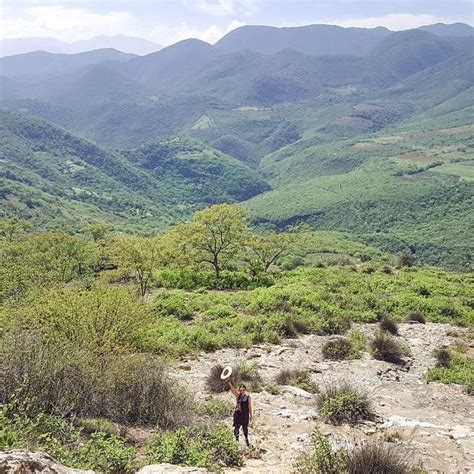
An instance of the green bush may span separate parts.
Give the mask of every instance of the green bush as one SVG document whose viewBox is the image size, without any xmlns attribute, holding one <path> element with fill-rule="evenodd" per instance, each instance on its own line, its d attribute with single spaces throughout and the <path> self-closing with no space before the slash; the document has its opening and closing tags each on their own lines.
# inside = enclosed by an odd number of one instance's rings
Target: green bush
<svg viewBox="0 0 474 474">
<path fill-rule="evenodd" d="M 233 377 L 236 385 L 244 384 L 247 388 L 247 390 L 257 392 L 261 390 L 263 386 L 263 380 L 260 374 L 257 364 L 250 364 L 243 360 L 242 360 L 237 363 L 235 374 Z"/>
<path fill-rule="evenodd" d="M 79 418 L 75 421 L 75 425 L 81 429 L 84 433 L 89 434 L 99 432 L 111 435 L 117 435 L 117 436 L 121 434 L 121 430 L 119 425 L 105 418 Z"/>
<path fill-rule="evenodd" d="M 342 449 L 337 450 L 333 448 L 328 438 L 321 434 L 319 428 L 315 428 L 311 436 L 312 442 L 312 450 L 310 454 L 305 456 L 296 463 L 297 473 L 304 474 L 312 474 L 316 473 L 327 474 L 341 474 L 346 472 L 345 453 Z"/>
<path fill-rule="evenodd" d="M 224 419 L 232 416 L 234 412 L 234 405 L 228 400 L 223 400 L 215 398 L 210 399 L 200 403 L 197 407 L 197 411 L 199 415 L 203 416 L 208 417 L 214 420 L 216 419 Z"/>
<path fill-rule="evenodd" d="M 428 370 L 426 377 L 428 381 L 435 381 L 447 384 L 453 383 L 463 385 L 468 394 L 472 394 L 474 391 L 474 361 L 468 356 L 460 354 L 454 351 L 449 351 L 448 361 L 449 359 L 449 366 L 437 366 Z M 445 357 L 443 354 L 443 364 Z"/>
<path fill-rule="evenodd" d="M 2 403 L 9 402 L 14 396 L 20 401 L 29 399 L 29 408 L 33 414 L 43 412 L 62 416 L 105 417 L 123 423 L 153 423 L 164 427 L 180 425 L 188 418 L 191 411 L 191 399 L 176 383 L 168 378 L 162 361 L 155 356 L 140 354 L 109 355 L 100 357 L 65 341 L 52 341 L 37 331 L 11 332 L 1 340 L 0 354 L 4 362 L 1 377 L 3 389 L 0 394 Z"/>
<path fill-rule="evenodd" d="M 362 354 L 367 348 L 367 339 L 365 335 L 362 331 L 358 330 L 353 330 L 348 333 L 348 337 L 351 343 L 352 349 L 351 354 L 351 358 L 361 358 Z"/>
<path fill-rule="evenodd" d="M 339 424 L 346 423 L 353 424 L 363 420 L 372 420 L 374 416 L 368 396 L 347 384 L 335 385 L 330 386 L 322 393 L 317 397 L 317 403 L 321 417 L 326 422 L 334 424 Z"/>
<path fill-rule="evenodd" d="M 318 387 L 316 383 L 311 380 L 310 372 L 304 370 L 294 369 L 283 369 L 276 375 L 275 382 L 280 385 L 290 385 L 294 386 L 311 393 L 315 393 L 318 391 Z"/>
<path fill-rule="evenodd" d="M 83 445 L 74 452 L 70 454 L 71 461 L 70 466 L 86 469 L 93 469 L 102 472 L 127 473 L 133 472 L 136 466 L 136 451 L 134 447 L 126 445 L 125 441 L 114 435 L 97 432 L 92 434 L 90 439 Z"/>
<path fill-rule="evenodd" d="M 185 300 L 181 294 L 161 292 L 157 296 L 154 301 L 154 309 L 158 314 L 168 316 L 174 316 L 183 321 L 191 320 L 194 316 L 194 312 L 188 307 Z"/>
<path fill-rule="evenodd" d="M 371 344 L 372 353 L 375 359 L 398 364 L 403 363 L 403 356 L 408 355 L 408 349 L 393 337 L 384 333 L 378 333 L 372 341 Z"/>
<path fill-rule="evenodd" d="M 147 446 L 147 462 L 151 464 L 168 463 L 189 466 L 205 467 L 214 471 L 221 471 L 221 466 L 240 466 L 244 463 L 238 447 L 229 429 L 220 427 L 212 429 L 205 427 L 200 427 L 193 431 L 186 428 L 181 428 L 174 432 L 156 432 Z"/>
<path fill-rule="evenodd" d="M 124 440 L 114 434 L 108 434 L 101 432 L 94 432 L 89 439 L 84 439 L 82 430 L 67 422 L 57 416 L 41 413 L 31 416 L 31 409 L 28 405 L 28 401 L 22 402 L 15 400 L 9 403 L 3 404 L 0 409 L 0 450 L 15 449 L 25 449 L 33 451 L 45 451 L 60 462 L 74 468 L 93 469 L 102 472 L 110 472 L 125 473 L 132 472 L 136 466 L 136 451 L 134 447 L 128 446 Z"/>
<path fill-rule="evenodd" d="M 332 339 L 325 343 L 322 349 L 322 354 L 325 359 L 336 360 L 340 360 L 349 359 L 352 352 L 352 346 L 351 342 L 348 338 L 340 337 L 335 339 Z"/>
</svg>

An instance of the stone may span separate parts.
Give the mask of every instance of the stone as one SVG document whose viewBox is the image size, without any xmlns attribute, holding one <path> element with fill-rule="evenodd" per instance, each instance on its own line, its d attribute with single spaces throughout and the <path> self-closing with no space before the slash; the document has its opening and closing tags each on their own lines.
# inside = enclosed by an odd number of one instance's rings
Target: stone
<svg viewBox="0 0 474 474">
<path fill-rule="evenodd" d="M 179 466 L 166 463 L 161 464 L 149 465 L 144 467 L 137 472 L 137 474 L 161 474 L 174 473 L 178 474 L 182 473 L 195 474 L 207 474 L 210 472 L 204 468 Z"/>
<path fill-rule="evenodd" d="M 45 453 L 39 452 L 31 452 L 19 450 L 12 450 L 10 451 L 0 452 L 0 473 L 19 474 L 93 474 L 95 471 L 69 468 L 55 461 L 52 457 Z"/>
<path fill-rule="evenodd" d="M 300 388 L 288 385 L 287 386 L 283 386 L 281 390 L 283 394 L 287 395 L 291 395 L 294 397 L 301 397 L 306 399 L 310 399 L 312 398 L 312 394 Z"/>
</svg>

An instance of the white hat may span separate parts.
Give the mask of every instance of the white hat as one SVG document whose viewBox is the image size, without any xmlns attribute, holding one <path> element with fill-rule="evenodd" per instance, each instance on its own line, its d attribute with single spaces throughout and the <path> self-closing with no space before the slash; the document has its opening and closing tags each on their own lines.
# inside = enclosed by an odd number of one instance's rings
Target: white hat
<svg viewBox="0 0 474 474">
<path fill-rule="evenodd" d="M 232 374 L 232 367 L 230 366 L 225 366 L 223 370 L 220 377 L 222 380 L 226 380 L 229 379 Z"/>
</svg>

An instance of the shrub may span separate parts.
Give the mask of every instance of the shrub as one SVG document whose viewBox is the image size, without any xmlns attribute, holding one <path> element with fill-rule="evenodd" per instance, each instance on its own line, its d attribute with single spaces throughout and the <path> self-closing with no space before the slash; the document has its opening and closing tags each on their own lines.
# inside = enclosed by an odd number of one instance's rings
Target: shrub
<svg viewBox="0 0 474 474">
<path fill-rule="evenodd" d="M 388 266 L 389 265 L 385 265 L 384 267 L 383 265 L 382 271 L 383 273 L 388 274 L 393 274 L 393 270 L 392 267 Z"/>
<path fill-rule="evenodd" d="M 326 335 L 330 335 L 343 334 L 349 330 L 351 326 L 351 322 L 350 319 L 341 317 L 329 317 L 324 320 L 323 327 L 321 334 Z"/>
<path fill-rule="evenodd" d="M 451 354 L 449 350 L 445 348 L 443 348 L 435 351 L 435 356 L 437 360 L 437 362 L 436 366 L 439 367 L 449 368 L 452 364 L 452 358 Z"/>
<path fill-rule="evenodd" d="M 252 391 L 257 392 L 261 390 L 263 385 L 263 380 L 259 372 L 257 364 L 250 364 L 243 360 L 238 362 L 235 372 L 235 375 L 233 375 L 236 385 L 245 384 L 248 390 Z"/>
<path fill-rule="evenodd" d="M 381 442 L 375 443 L 366 443 L 349 450 L 346 455 L 346 466 L 348 474 L 377 474 L 381 473 L 392 474 L 406 474 L 413 472 L 407 454 L 396 446 L 385 444 Z"/>
<path fill-rule="evenodd" d="M 320 394 L 317 399 L 317 403 L 321 416 L 325 422 L 335 424 L 348 423 L 352 424 L 364 420 L 372 420 L 374 416 L 368 396 L 347 384 L 329 386 L 324 393 Z"/>
<path fill-rule="evenodd" d="M 296 370 L 288 369 L 282 369 L 277 375 L 275 379 L 276 383 L 280 385 L 290 385 L 294 386 L 311 393 L 316 393 L 318 390 L 318 386 L 311 380 L 310 373 L 307 371 L 295 369 Z"/>
<path fill-rule="evenodd" d="M 350 356 L 352 349 L 352 345 L 349 339 L 341 337 L 334 339 L 330 340 L 323 346 L 322 351 L 323 356 L 325 359 L 336 360 L 342 360 L 350 358 Z"/>
<path fill-rule="evenodd" d="M 62 341 L 52 341 L 45 337 L 38 331 L 22 331 L 10 334 L 2 340 L 0 355 L 3 361 L 1 402 L 7 402 L 15 396 L 20 400 L 30 400 L 29 409 L 32 414 L 43 412 L 62 416 L 105 417 L 123 423 L 152 423 L 167 427 L 182 423 L 190 417 L 191 398 L 173 381 L 168 378 L 162 361 L 158 357 L 143 354 L 129 355 L 110 355 L 99 357 L 68 342 Z"/>
<path fill-rule="evenodd" d="M 405 251 L 399 255 L 398 261 L 398 265 L 401 267 L 411 267 L 413 264 L 413 258 L 411 254 Z"/>
<path fill-rule="evenodd" d="M 77 426 L 81 428 L 84 433 L 89 434 L 99 432 L 111 435 L 120 435 L 121 433 L 120 427 L 115 423 L 108 420 L 104 418 L 78 418 L 75 423 Z"/>
<path fill-rule="evenodd" d="M 224 381 L 220 378 L 221 374 L 224 369 L 224 366 L 220 364 L 215 364 L 211 369 L 209 374 L 206 379 L 206 386 L 210 392 L 215 393 L 220 393 L 225 392 L 229 390 L 229 386 L 228 381 Z"/>
<path fill-rule="evenodd" d="M 90 439 L 76 451 L 71 454 L 71 461 L 73 466 L 85 469 L 93 469 L 102 472 L 124 473 L 133 472 L 136 466 L 136 451 L 134 447 L 126 445 L 125 441 L 114 435 L 108 435 L 104 433 L 93 433 Z"/>
<path fill-rule="evenodd" d="M 73 424 L 65 421 L 57 416 L 40 413 L 32 416 L 28 401 L 20 402 L 14 400 L 9 403 L 3 404 L 0 410 L 0 450 L 16 448 L 46 452 L 62 463 L 75 468 L 92 469 L 102 472 L 115 472 L 119 473 L 132 472 L 135 467 L 136 452 L 134 448 L 127 445 L 125 441 L 114 434 L 108 434 L 101 432 L 94 432 L 89 439 L 84 439 L 82 430 L 78 430 Z"/>
<path fill-rule="evenodd" d="M 330 442 L 326 436 L 322 435 L 318 428 L 315 428 L 312 434 L 312 452 L 308 455 L 303 457 L 296 465 L 298 474 L 312 474 L 316 473 L 327 474 L 340 474 L 346 472 L 345 454 L 342 449 L 338 450 L 333 449 Z"/>
<path fill-rule="evenodd" d="M 213 398 L 199 404 L 197 408 L 197 411 L 199 415 L 211 417 L 213 419 L 223 419 L 232 416 L 234 411 L 234 407 L 231 402 Z"/>
<path fill-rule="evenodd" d="M 262 389 L 263 381 L 258 370 L 258 366 L 255 364 L 249 364 L 245 361 L 239 361 L 235 367 L 233 367 L 232 378 L 233 384 L 237 386 L 241 384 L 246 385 L 247 389 L 251 391 L 258 391 Z M 222 364 L 217 364 L 212 367 L 206 381 L 206 385 L 209 391 L 213 393 L 220 393 L 228 391 L 229 389 L 228 381 L 221 380 L 220 376 L 224 367 Z"/>
<path fill-rule="evenodd" d="M 157 313 L 161 315 L 170 316 L 174 316 L 183 321 L 189 320 L 193 319 L 194 315 L 193 311 L 187 307 L 186 303 L 182 295 L 178 294 L 172 294 L 160 293 L 155 300 L 154 304 L 154 308 Z"/>
<path fill-rule="evenodd" d="M 445 351 L 449 353 L 449 366 L 437 366 L 429 369 L 426 376 L 428 381 L 436 381 L 447 384 L 454 383 L 459 384 L 464 386 L 467 393 L 472 394 L 474 385 L 474 362 L 469 356 L 460 354 L 454 351 L 448 351 L 443 348 L 443 354 Z M 447 355 L 442 355 L 442 361 L 446 356 Z"/>
<path fill-rule="evenodd" d="M 264 389 L 269 393 L 272 395 L 278 395 L 282 392 L 281 391 L 278 385 L 272 383 L 268 383 L 265 387 Z"/>
<path fill-rule="evenodd" d="M 393 335 L 397 335 L 399 334 L 398 327 L 397 323 L 391 318 L 386 316 L 383 316 L 379 324 L 381 330 L 385 332 L 387 332 Z"/>
<path fill-rule="evenodd" d="M 202 427 L 197 429 L 194 435 L 201 450 L 209 453 L 208 457 L 211 461 L 211 464 L 206 467 L 208 467 L 216 469 L 216 466 L 227 466 L 238 467 L 243 465 L 243 459 L 238 446 L 234 439 L 233 435 L 227 427 L 210 428 L 206 427 Z"/>
<path fill-rule="evenodd" d="M 365 335 L 362 331 L 358 330 L 353 330 L 348 333 L 348 337 L 350 341 L 352 347 L 351 352 L 351 358 L 360 358 L 367 347 L 367 339 Z"/>
<path fill-rule="evenodd" d="M 412 322 L 417 322 L 423 324 L 427 323 L 426 322 L 426 319 L 424 315 L 420 312 L 418 311 L 411 311 L 407 316 L 407 321 Z"/>
<path fill-rule="evenodd" d="M 393 363 L 398 364 L 402 363 L 403 360 L 402 357 L 407 354 L 407 350 L 396 339 L 389 335 L 382 333 L 378 333 L 372 341 L 371 346 L 372 352 L 375 359 Z"/>
<path fill-rule="evenodd" d="M 167 433 L 159 431 L 154 434 L 147 447 L 147 463 L 167 463 L 190 466 L 204 467 L 214 471 L 221 471 L 221 466 L 240 466 L 244 463 L 238 445 L 233 438 L 232 433 L 226 428 L 216 428 L 200 427 L 191 432 L 188 428 L 181 428 L 174 432 Z"/>
</svg>

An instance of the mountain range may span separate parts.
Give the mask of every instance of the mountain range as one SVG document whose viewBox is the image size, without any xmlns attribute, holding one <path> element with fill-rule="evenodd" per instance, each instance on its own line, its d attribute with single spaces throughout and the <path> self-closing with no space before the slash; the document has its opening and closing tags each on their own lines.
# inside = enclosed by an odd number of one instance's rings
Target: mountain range
<svg viewBox="0 0 474 474">
<path fill-rule="evenodd" d="M 0 56 L 8 56 L 27 53 L 35 51 L 45 51 L 55 53 L 74 54 L 99 49 L 116 49 L 125 53 L 129 53 L 139 55 L 145 55 L 162 49 L 162 46 L 154 42 L 145 39 L 121 35 L 110 36 L 106 35 L 101 35 L 89 39 L 76 41 L 71 43 L 65 42 L 54 38 L 42 37 L 20 38 L 4 39 L 0 40 Z"/>
<path fill-rule="evenodd" d="M 217 202 L 245 202 L 255 226 L 280 229 L 303 221 L 318 229 L 340 230 L 389 252 L 411 251 L 416 261 L 464 269 L 472 268 L 472 203 L 474 199 L 472 146 L 474 101 L 472 28 L 467 25 L 435 25 L 393 33 L 384 28 L 362 29 L 315 25 L 301 28 L 241 27 L 213 45 L 191 38 L 142 57 L 107 48 L 76 54 L 36 52 L 0 58 L 0 115 L 2 147 L 0 159 L 0 213 L 28 217 L 38 228 L 68 224 L 78 230 L 88 222 L 106 220 L 140 232 L 153 232 L 190 215 L 195 210 Z"/>
</svg>

